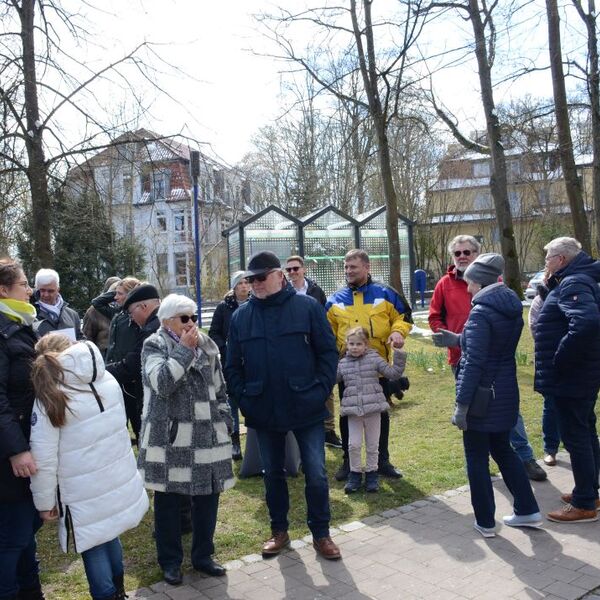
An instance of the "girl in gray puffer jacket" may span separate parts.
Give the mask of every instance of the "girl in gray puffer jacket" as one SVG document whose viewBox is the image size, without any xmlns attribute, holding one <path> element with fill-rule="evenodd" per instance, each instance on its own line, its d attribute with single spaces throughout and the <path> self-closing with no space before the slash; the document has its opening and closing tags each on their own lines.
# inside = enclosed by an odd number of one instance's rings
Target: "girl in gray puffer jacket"
<svg viewBox="0 0 600 600">
<path fill-rule="evenodd" d="M 350 472 L 344 491 L 349 494 L 358 491 L 362 484 L 362 466 L 361 455 L 363 430 L 366 450 L 365 486 L 366 492 L 378 492 L 378 447 L 381 421 L 380 414 L 389 408 L 379 378 L 384 377 L 390 380 L 398 380 L 403 374 L 406 362 L 406 351 L 394 348 L 394 358 L 392 366 L 382 358 L 377 351 L 369 347 L 368 331 L 360 326 L 349 330 L 346 336 L 346 355 L 338 364 L 337 381 L 343 383 L 344 388 L 341 400 L 341 416 L 348 416 L 349 441 L 348 441 Z"/>
</svg>

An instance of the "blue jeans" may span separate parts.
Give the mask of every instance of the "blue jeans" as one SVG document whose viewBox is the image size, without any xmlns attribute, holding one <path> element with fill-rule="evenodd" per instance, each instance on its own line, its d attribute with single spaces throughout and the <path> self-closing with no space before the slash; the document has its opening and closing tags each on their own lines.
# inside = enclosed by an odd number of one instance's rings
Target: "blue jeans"
<svg viewBox="0 0 600 600">
<path fill-rule="evenodd" d="M 519 412 L 516 425 L 510 430 L 510 443 L 513 448 L 519 457 L 524 463 L 534 459 L 534 452 L 529 442 L 522 416 Z"/>
<path fill-rule="evenodd" d="M 94 600 L 101 600 L 112 598 L 116 591 L 113 578 L 123 575 L 124 570 L 122 548 L 119 538 L 117 537 L 112 540 L 99 545 L 82 552 L 82 557 L 91 595 Z"/>
<path fill-rule="evenodd" d="M 544 450 L 545 454 L 557 454 L 561 440 L 558 423 L 558 418 L 554 404 L 554 398 L 551 396 L 544 396 L 543 401 L 542 428 Z"/>
<path fill-rule="evenodd" d="M 192 539 L 191 556 L 192 565 L 198 565 L 210 558 L 214 551 L 213 539 L 216 527 L 219 498 L 219 494 L 200 495 L 183 498 L 180 494 L 155 491 L 154 496 L 155 536 L 158 563 L 163 571 L 168 569 L 179 568 L 183 561 L 183 550 L 181 536 L 181 509 L 182 499 L 191 498 Z"/>
<path fill-rule="evenodd" d="M 305 481 L 305 496 L 307 507 L 307 524 L 314 538 L 319 539 L 329 535 L 330 515 L 328 481 L 325 466 L 324 436 L 325 432 L 322 421 L 306 427 L 293 430 L 299 447 Z M 285 444 L 286 432 L 279 432 L 257 429 L 256 432 L 264 470 L 264 480 L 266 500 L 269 511 L 272 531 L 288 531 L 289 496 L 284 468 L 285 458 Z"/>
<path fill-rule="evenodd" d="M 0 503 L 0 600 L 4 600 L 15 597 L 20 589 L 32 589 L 39 586 L 39 565 L 36 556 L 36 545 L 35 534 L 41 526 L 42 522 L 31 498 L 17 502 L 9 503 Z"/>
<path fill-rule="evenodd" d="M 595 393 L 583 398 L 554 397 L 554 404 L 558 417 L 559 430 L 564 445 L 570 455 L 571 464 L 575 485 L 573 492 L 572 505 L 577 508 L 591 510 L 595 509 L 595 501 L 598 497 L 600 461 L 600 447 L 596 427 L 595 407 L 597 394 Z"/>
<path fill-rule="evenodd" d="M 536 501 L 522 461 L 511 446 L 509 440 L 509 431 L 501 432 L 483 432 L 468 430 L 463 432 L 463 440 L 472 504 L 477 522 L 481 527 L 492 528 L 495 524 L 495 504 L 493 488 L 489 470 L 489 459 L 490 455 L 497 463 L 504 481 L 514 500 L 513 504 L 515 515 L 526 515 L 539 512 L 539 508 Z"/>
</svg>

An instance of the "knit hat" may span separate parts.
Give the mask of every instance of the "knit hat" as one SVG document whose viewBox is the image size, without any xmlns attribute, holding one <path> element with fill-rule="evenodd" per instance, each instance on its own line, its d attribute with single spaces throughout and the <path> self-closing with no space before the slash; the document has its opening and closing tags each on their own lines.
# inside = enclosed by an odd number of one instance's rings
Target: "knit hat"
<svg viewBox="0 0 600 600">
<path fill-rule="evenodd" d="M 155 286 L 148 284 L 142 284 L 133 289 L 128 295 L 122 307 L 125 312 L 131 304 L 145 300 L 154 299 L 160 299 L 160 296 Z"/>
<path fill-rule="evenodd" d="M 237 284 L 245 278 L 245 272 L 240 270 L 241 271 L 236 271 L 232 274 L 230 282 L 231 284 L 231 289 L 235 288 Z"/>
<path fill-rule="evenodd" d="M 479 255 L 467 268 L 464 273 L 464 278 L 484 287 L 498 282 L 499 277 L 503 274 L 505 262 L 501 255 L 494 253 L 485 253 Z"/>
<path fill-rule="evenodd" d="M 244 274 L 245 277 L 264 274 L 275 269 L 280 269 L 281 265 L 280 261 L 274 253 L 270 251 L 262 251 L 253 255 L 250 259 L 247 266 L 247 270 Z"/>
</svg>

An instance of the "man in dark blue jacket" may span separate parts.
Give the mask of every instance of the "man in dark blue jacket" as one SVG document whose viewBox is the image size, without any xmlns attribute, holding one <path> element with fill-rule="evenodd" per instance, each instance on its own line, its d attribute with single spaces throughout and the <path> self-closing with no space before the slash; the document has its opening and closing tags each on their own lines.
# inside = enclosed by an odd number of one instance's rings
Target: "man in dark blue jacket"
<svg viewBox="0 0 600 600">
<path fill-rule="evenodd" d="M 535 371 L 535 390 L 553 398 L 558 416 L 561 438 L 570 455 L 575 485 L 572 492 L 561 495 L 564 507 L 547 515 L 549 520 L 567 523 L 597 521 L 600 503 L 598 496 L 600 461 L 600 447 L 596 430 L 595 404 L 600 386 L 600 264 L 581 250 L 581 244 L 573 238 L 561 237 L 553 240 L 545 246 L 549 293 L 541 309 L 535 331 L 536 364 Z"/>
<path fill-rule="evenodd" d="M 229 393 L 235 398 L 248 426 L 256 430 L 264 471 L 264 482 L 271 523 L 272 537 L 263 544 L 262 553 L 266 556 L 276 555 L 289 544 L 288 525 L 289 496 L 284 470 L 286 433 L 293 431 L 299 446 L 305 480 L 305 493 L 307 504 L 307 522 L 313 536 L 313 545 L 319 554 L 327 559 L 338 559 L 342 555 L 329 534 L 330 509 L 328 484 L 325 463 L 323 419 L 328 415 L 325 404 L 335 382 L 338 356 L 334 338 L 322 306 L 308 297 L 296 293 L 284 277 L 279 259 L 270 251 L 256 253 L 249 261 L 246 276 L 252 287 L 252 296 L 232 315 L 227 346 L 227 361 L 225 371 Z"/>
</svg>

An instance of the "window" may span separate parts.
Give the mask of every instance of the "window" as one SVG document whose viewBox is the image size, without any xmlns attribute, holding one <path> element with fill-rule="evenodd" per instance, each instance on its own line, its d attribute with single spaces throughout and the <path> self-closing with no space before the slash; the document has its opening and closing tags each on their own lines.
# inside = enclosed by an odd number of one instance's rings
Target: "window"
<svg viewBox="0 0 600 600">
<path fill-rule="evenodd" d="M 166 199 L 170 194 L 170 171 L 163 171 L 154 174 L 154 184 L 153 189 L 154 195 L 154 199 Z"/>
<path fill-rule="evenodd" d="M 521 164 L 519 160 L 511 160 L 507 162 L 507 172 L 509 179 L 514 179 L 520 176 L 521 172 Z"/>
<path fill-rule="evenodd" d="M 157 211 L 156 214 L 156 225 L 157 229 L 161 232 L 166 232 L 167 230 L 167 221 L 166 214 L 162 211 Z"/>
<path fill-rule="evenodd" d="M 538 201 L 541 206 L 545 206 L 549 204 L 550 198 L 549 188 L 542 188 L 537 191 Z"/>
<path fill-rule="evenodd" d="M 491 209 L 493 205 L 491 195 L 489 191 L 480 191 L 476 193 L 474 201 L 474 210 L 486 210 Z"/>
<path fill-rule="evenodd" d="M 189 284 L 188 262 L 186 253 L 175 253 L 175 278 L 177 286 L 188 286 Z"/>
<path fill-rule="evenodd" d="M 490 173 L 490 166 L 489 161 L 481 161 L 473 163 L 473 177 L 478 178 L 489 177 Z"/>
<path fill-rule="evenodd" d="M 173 212 L 173 227 L 175 235 L 175 241 L 185 241 L 186 237 L 187 228 L 186 217 L 186 212 L 182 209 Z"/>
<path fill-rule="evenodd" d="M 123 197 L 124 202 L 128 202 L 132 201 L 132 179 L 130 173 L 124 173 L 122 177 Z"/>
<path fill-rule="evenodd" d="M 521 200 L 519 192 L 515 190 L 509 190 L 508 195 L 509 203 L 512 216 L 521 216 Z"/>
<path fill-rule="evenodd" d="M 156 256 L 156 263 L 157 273 L 158 277 L 162 277 L 168 274 L 168 255 L 165 253 L 161 253 Z"/>
</svg>

